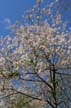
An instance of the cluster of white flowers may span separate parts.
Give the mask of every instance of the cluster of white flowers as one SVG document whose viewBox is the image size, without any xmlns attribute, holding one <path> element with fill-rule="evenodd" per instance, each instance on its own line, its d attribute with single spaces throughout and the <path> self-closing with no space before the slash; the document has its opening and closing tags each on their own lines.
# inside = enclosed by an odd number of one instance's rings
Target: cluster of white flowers
<svg viewBox="0 0 71 108">
<path fill-rule="evenodd" d="M 0 66 L 3 66 L 5 63 L 5 58 L 4 57 L 0 57 Z"/>
</svg>

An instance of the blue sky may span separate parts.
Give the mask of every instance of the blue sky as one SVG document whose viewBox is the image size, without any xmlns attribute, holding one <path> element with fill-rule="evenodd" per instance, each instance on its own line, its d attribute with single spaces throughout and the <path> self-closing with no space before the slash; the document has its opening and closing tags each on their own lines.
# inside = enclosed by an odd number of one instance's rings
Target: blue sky
<svg viewBox="0 0 71 108">
<path fill-rule="evenodd" d="M 30 8 L 34 3 L 34 0 L 0 0 L 0 35 L 4 34 L 2 35 L 4 35 L 9 31 L 5 29 L 6 26 L 12 23 L 15 23 L 16 20 L 21 20 L 21 17 L 26 9 Z"/>
<path fill-rule="evenodd" d="M 14 23 L 15 23 L 16 20 L 20 20 L 23 18 L 21 16 L 23 15 L 24 11 L 34 5 L 35 1 L 36 0 L 0 0 L 0 35 L 6 35 L 8 32 L 9 31 L 5 29 L 9 24 Z M 70 21 L 71 17 L 70 15 L 71 13 L 71 0 L 59 0 L 61 9 L 60 11 L 63 15 L 64 13 L 64 17 L 67 21 L 68 20 L 68 16 L 70 16 L 69 19 Z M 63 11 L 64 7 L 65 6 L 68 5 L 67 8 L 68 8 L 65 12 Z M 54 1 L 56 0 L 52 0 Z"/>
</svg>

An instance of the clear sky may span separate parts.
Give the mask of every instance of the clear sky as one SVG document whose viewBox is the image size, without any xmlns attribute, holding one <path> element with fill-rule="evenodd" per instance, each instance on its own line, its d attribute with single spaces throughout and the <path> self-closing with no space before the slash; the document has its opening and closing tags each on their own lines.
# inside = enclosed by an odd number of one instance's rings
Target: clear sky
<svg viewBox="0 0 71 108">
<path fill-rule="evenodd" d="M 15 22 L 16 20 L 20 20 L 22 15 L 23 15 L 25 9 L 29 8 L 34 4 L 34 0 L 0 0 L 0 35 L 4 34 L 5 35 L 7 31 L 5 28 L 6 26 L 10 24 Z"/>
<path fill-rule="evenodd" d="M 35 0 L 0 0 L 0 35 L 2 35 L 2 34 L 4 35 L 9 32 L 4 28 L 8 26 L 6 25 L 12 24 L 10 23 L 15 23 L 16 20 L 21 20 L 21 16 L 22 16 L 25 10 L 26 9 L 27 9 L 34 5 Z M 66 15 L 65 16 L 65 18 L 69 18 L 67 16 L 69 15 L 70 17 L 71 11 L 71 0 L 59 0 L 61 6 L 61 10 L 59 10 L 63 13 L 62 14 Z M 68 12 L 64 12 L 67 14 L 63 14 L 65 13 L 62 11 L 62 8 L 66 5 L 68 5 L 66 9 L 68 9 L 66 11 Z"/>
</svg>

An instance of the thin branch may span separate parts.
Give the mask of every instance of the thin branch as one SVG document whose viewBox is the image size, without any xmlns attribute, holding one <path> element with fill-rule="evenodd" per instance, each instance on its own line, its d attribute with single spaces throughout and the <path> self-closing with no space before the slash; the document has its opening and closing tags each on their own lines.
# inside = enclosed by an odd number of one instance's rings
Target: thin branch
<svg viewBox="0 0 71 108">
<path fill-rule="evenodd" d="M 4 90 L 12 90 L 16 92 L 17 93 L 12 93 L 1 98 L 0 99 L 2 99 L 6 97 L 8 97 L 14 94 L 18 94 L 18 93 L 28 97 L 33 99 L 36 100 L 47 102 L 48 104 L 54 108 L 53 104 L 48 100 L 45 100 L 41 98 L 35 97 L 33 96 L 22 92 L 12 88 L 7 88 Z"/>
<path fill-rule="evenodd" d="M 25 93 L 23 93 L 19 91 L 15 90 L 16 92 L 28 97 L 36 100 L 48 102 L 48 104 L 54 108 L 53 104 L 48 100 L 46 100 L 36 97 L 30 95 Z"/>
<path fill-rule="evenodd" d="M 50 88 L 53 89 L 51 85 L 41 77 L 40 76 L 37 72 L 35 72 L 38 78 Z"/>
<path fill-rule="evenodd" d="M 71 74 L 66 73 L 56 72 L 56 74 L 59 74 L 60 76 L 60 74 L 64 75 L 71 76 Z"/>
<path fill-rule="evenodd" d="M 29 79 L 25 79 L 20 77 L 21 80 L 25 81 L 29 82 L 27 81 L 34 82 L 43 82 L 41 80 L 37 80 Z"/>
<path fill-rule="evenodd" d="M 12 93 L 7 95 L 6 95 L 2 97 L 0 97 L 0 99 L 3 99 L 7 97 L 10 97 L 12 95 L 17 94 L 19 93 Z"/>
</svg>

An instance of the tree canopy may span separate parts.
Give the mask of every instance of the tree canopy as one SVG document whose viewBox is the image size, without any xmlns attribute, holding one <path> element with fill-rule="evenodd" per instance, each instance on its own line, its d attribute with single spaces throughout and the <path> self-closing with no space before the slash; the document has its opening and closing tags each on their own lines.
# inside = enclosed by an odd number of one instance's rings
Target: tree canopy
<svg viewBox="0 0 71 108">
<path fill-rule="evenodd" d="M 70 94 L 71 86 L 70 82 L 71 76 L 71 39 L 70 34 L 71 36 L 71 31 L 67 31 L 67 22 L 62 21 L 62 17 L 60 14 L 56 9 L 56 2 L 51 2 L 42 6 L 43 0 L 36 0 L 36 5 L 32 7 L 32 9 L 27 10 L 25 15 L 24 16 L 24 22 L 21 26 L 18 22 L 10 27 L 11 28 L 14 35 L 14 36 L 9 35 L 3 38 L 0 42 L 0 77 L 1 81 L 0 90 L 3 94 L 3 96 L 1 96 L 1 100 L 9 101 L 8 102 L 8 106 L 12 108 L 12 107 L 17 108 L 24 108 L 28 107 L 33 108 L 48 108 L 46 107 L 53 108 L 62 108 L 62 107 L 66 108 L 70 108 L 71 100 Z"/>
</svg>

